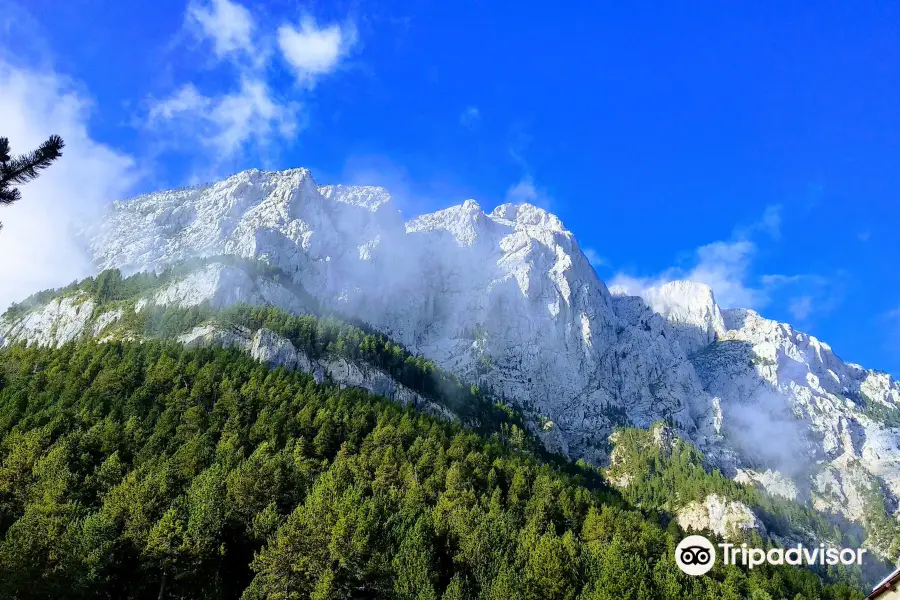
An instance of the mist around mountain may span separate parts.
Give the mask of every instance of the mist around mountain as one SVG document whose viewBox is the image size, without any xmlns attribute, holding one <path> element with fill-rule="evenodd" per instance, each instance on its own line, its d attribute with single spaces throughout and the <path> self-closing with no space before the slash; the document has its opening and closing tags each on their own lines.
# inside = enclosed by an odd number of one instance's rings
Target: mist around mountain
<svg viewBox="0 0 900 600">
<path fill-rule="evenodd" d="M 686 281 L 670 282 L 631 296 L 621 289 L 609 289 L 598 277 L 570 231 L 552 213 L 527 204 L 505 204 L 487 213 L 473 201 L 404 222 L 383 188 L 317 185 L 304 168 L 280 172 L 247 171 L 210 185 L 156 193 L 116 203 L 105 218 L 84 229 L 83 240 L 101 276 L 60 289 L 42 292 L 11 307 L 0 321 L 0 344 L 11 349 L 21 342 L 44 348 L 95 339 L 115 345 L 149 339 L 177 340 L 185 347 L 235 347 L 264 363 L 310 374 L 314 381 L 367 390 L 490 435 L 501 412 L 509 418 L 503 440 L 537 439 L 543 452 L 556 453 L 602 475 L 631 502 L 666 511 L 686 529 L 712 529 L 709 506 L 730 506 L 735 521 L 716 533 L 724 536 L 755 535 L 771 544 L 795 540 L 862 543 L 891 563 L 900 549 L 895 510 L 900 487 L 898 465 L 900 385 L 887 374 L 842 362 L 826 343 L 747 309 L 720 309 L 710 287 Z M 645 457 L 666 446 L 617 433 L 624 428 L 680 440 L 698 454 L 684 456 L 695 483 L 654 476 Z M 312 318 L 334 318 L 333 326 Z"/>
</svg>

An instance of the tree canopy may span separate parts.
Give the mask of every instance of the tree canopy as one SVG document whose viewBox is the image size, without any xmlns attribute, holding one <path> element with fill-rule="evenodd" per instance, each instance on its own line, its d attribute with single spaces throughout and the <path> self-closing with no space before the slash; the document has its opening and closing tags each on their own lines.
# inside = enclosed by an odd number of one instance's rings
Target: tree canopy
<svg viewBox="0 0 900 600">
<path fill-rule="evenodd" d="M 264 367 L 234 349 L 187 350 L 178 344 L 158 341 L 97 343 L 88 341 L 49 350 L 18 345 L 0 351 L 0 598 L 371 598 L 424 599 L 503 598 L 592 600 L 678 598 L 860 599 L 863 595 L 848 584 L 827 583 L 807 569 L 766 566 L 749 571 L 719 564 L 705 577 L 689 577 L 678 571 L 671 554 L 683 532 L 655 511 L 641 511 L 601 484 L 595 469 L 584 465 L 561 469 L 498 434 L 481 434 L 358 390 L 316 383 L 306 374 Z"/>
</svg>

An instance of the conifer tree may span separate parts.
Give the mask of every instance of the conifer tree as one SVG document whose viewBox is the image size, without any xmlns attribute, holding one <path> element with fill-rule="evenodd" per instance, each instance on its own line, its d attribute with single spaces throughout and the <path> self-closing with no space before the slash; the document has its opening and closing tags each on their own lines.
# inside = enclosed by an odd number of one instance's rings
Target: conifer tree
<svg viewBox="0 0 900 600">
<path fill-rule="evenodd" d="M 8 138 L 0 137 L 0 204 L 7 205 L 14 203 L 21 198 L 21 194 L 17 186 L 27 183 L 38 177 L 41 171 L 49 166 L 61 156 L 64 143 L 61 137 L 57 135 L 52 135 L 39 146 L 37 150 L 18 156 L 11 156 Z"/>
</svg>

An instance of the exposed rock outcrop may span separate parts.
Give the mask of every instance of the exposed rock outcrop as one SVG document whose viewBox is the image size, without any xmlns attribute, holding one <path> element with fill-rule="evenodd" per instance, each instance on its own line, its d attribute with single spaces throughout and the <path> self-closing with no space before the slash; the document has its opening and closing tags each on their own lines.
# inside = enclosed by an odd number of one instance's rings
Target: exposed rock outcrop
<svg viewBox="0 0 900 600">
<path fill-rule="evenodd" d="M 765 536 L 766 531 L 764 525 L 750 508 L 742 502 L 736 501 L 730 501 L 716 494 L 709 494 L 703 502 L 692 502 L 679 511 L 677 515 L 677 522 L 684 529 L 688 531 L 711 531 L 720 536 L 727 539 L 733 539 L 752 530 Z"/>
<path fill-rule="evenodd" d="M 410 404 L 426 411 L 453 420 L 457 419 L 451 412 L 398 382 L 387 374 L 366 364 L 354 362 L 340 356 L 329 355 L 320 359 L 311 358 L 306 352 L 297 348 L 287 339 L 266 328 L 253 331 L 240 327 L 220 329 L 212 325 L 202 325 L 183 335 L 179 339 L 187 348 L 220 346 L 225 347 L 234 347 L 244 350 L 254 359 L 274 367 L 280 366 L 293 370 L 298 370 L 311 374 L 317 383 L 329 380 L 342 387 L 359 388 L 404 404 Z"/>
<path fill-rule="evenodd" d="M 82 296 L 54 298 L 49 303 L 18 318 L 5 318 L 0 321 L 0 348 L 19 341 L 27 341 L 28 345 L 54 346 L 58 347 L 83 335 L 91 322 L 95 305 L 92 301 Z"/>
</svg>

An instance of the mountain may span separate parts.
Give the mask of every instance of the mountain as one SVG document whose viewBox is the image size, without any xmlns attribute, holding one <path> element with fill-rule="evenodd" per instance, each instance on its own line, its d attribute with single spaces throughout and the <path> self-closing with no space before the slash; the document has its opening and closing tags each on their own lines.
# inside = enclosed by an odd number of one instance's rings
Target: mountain
<svg viewBox="0 0 900 600">
<path fill-rule="evenodd" d="M 702 451 L 708 462 L 731 478 L 867 527 L 870 545 L 886 556 L 897 556 L 895 511 L 900 493 L 900 385 L 886 374 L 841 361 L 824 342 L 746 309 L 722 309 L 709 286 L 677 280 L 632 297 L 605 287 L 571 234 L 553 214 L 529 204 L 504 204 L 487 213 L 474 200 L 405 222 L 384 188 L 359 186 L 318 186 L 305 168 L 280 172 L 246 171 L 210 185 L 149 194 L 114 204 L 106 218 L 83 232 L 97 268 L 167 275 L 134 305 L 101 307 L 77 296 L 49 293 L 11 311 L 0 322 L 2 344 L 24 339 L 53 346 L 86 334 L 99 336 L 133 312 L 152 307 L 225 307 L 239 302 L 272 305 L 293 313 L 329 311 L 363 322 L 447 371 L 517 406 L 548 449 L 601 465 L 610 460 L 610 435 L 619 424 L 647 428 L 660 419 Z M 239 343 L 252 346 L 252 331 Z M 271 270 L 249 268 L 250 264 L 266 264 Z"/>
</svg>

